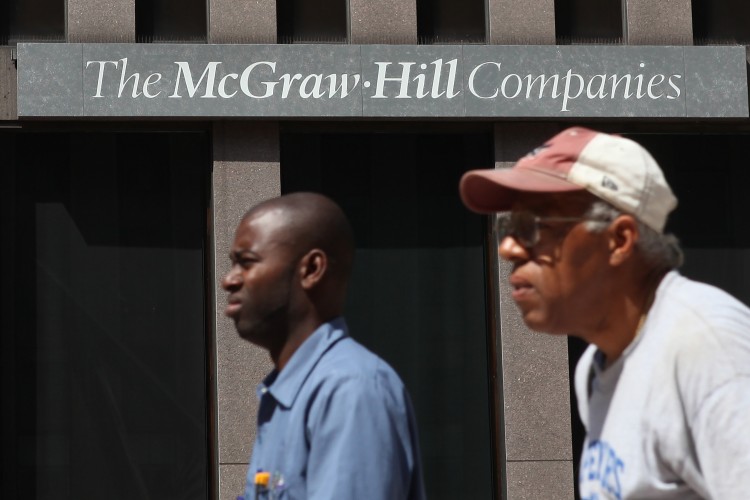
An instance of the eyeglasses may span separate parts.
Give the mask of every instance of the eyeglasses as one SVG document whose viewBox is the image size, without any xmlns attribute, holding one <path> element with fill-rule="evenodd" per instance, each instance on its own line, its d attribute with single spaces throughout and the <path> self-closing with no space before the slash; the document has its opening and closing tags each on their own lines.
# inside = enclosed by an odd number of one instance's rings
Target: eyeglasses
<svg viewBox="0 0 750 500">
<path fill-rule="evenodd" d="M 513 238 L 525 248 L 530 248 L 535 246 L 540 240 L 540 226 L 549 223 L 555 223 L 578 222 L 590 219 L 586 217 L 541 216 L 537 216 L 529 212 L 512 212 L 508 214 L 497 215 L 495 226 L 496 233 L 498 237 L 498 241 L 502 241 L 505 237 L 509 236 Z"/>
</svg>

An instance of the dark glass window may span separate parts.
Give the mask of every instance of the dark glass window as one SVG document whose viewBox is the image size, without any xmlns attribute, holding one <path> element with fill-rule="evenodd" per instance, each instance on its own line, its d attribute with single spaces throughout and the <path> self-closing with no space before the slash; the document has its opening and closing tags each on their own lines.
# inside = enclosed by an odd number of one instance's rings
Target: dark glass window
<svg viewBox="0 0 750 500">
<path fill-rule="evenodd" d="M 4 157 L 0 178 L 0 262 L 2 269 L 0 305 L 2 451 L 0 497 L 7 499 L 209 499 L 209 457 L 204 258 L 205 249 L 208 142 L 204 134 L 46 133 L 4 133 L 0 137 Z"/>
<path fill-rule="evenodd" d="M 465 0 L 461 1 L 449 0 L 417 0 L 417 32 L 419 44 L 439 44 L 486 43 L 486 0 Z"/>
<path fill-rule="evenodd" d="M 679 205 L 671 216 L 666 230 L 678 236 L 685 252 L 685 263 L 682 271 L 689 277 L 712 283 L 730 292 L 744 302 L 750 304 L 750 282 L 744 272 L 750 262 L 750 234 L 747 230 L 746 214 L 750 213 L 750 200 L 745 191 L 750 182 L 750 172 L 745 166 L 750 153 L 750 135 L 689 134 L 681 135 L 645 134 L 631 136 L 649 150 L 662 167 L 679 201 Z"/>
<path fill-rule="evenodd" d="M 475 134 L 283 134 L 281 138 L 282 192 L 317 191 L 335 198 L 352 221 L 357 242 L 355 267 L 345 314 L 353 336 L 389 362 L 401 375 L 411 394 L 417 415 L 428 498 L 435 499 L 493 499 L 493 441 L 488 356 L 490 341 L 485 290 L 485 219 L 464 209 L 460 201 L 457 188 L 461 173 L 474 166 L 492 164 L 492 135 Z"/>
<path fill-rule="evenodd" d="M 277 15 L 278 43 L 346 43 L 348 39 L 348 21 L 347 0 L 276 0 Z"/>
<path fill-rule="evenodd" d="M 622 4 L 623 0 L 555 0 L 555 20 L 556 38 L 558 44 L 621 44 L 623 39 L 623 27 Z"/>
<path fill-rule="evenodd" d="M 0 45 L 13 45 L 19 42 L 65 42 L 65 2 L 60 0 L 3 0 L 0 4 Z"/>
<path fill-rule="evenodd" d="M 745 0 L 724 0 L 720 1 L 698 0 L 692 0 L 693 35 L 695 44 L 720 44 L 733 43 L 746 45 L 750 43 L 750 4 Z"/>
<path fill-rule="evenodd" d="M 187 42 L 194 43 L 207 41 L 207 7 L 206 0 L 135 0 L 135 14 L 136 42 L 145 43 L 171 42 L 172 43 Z"/>
</svg>

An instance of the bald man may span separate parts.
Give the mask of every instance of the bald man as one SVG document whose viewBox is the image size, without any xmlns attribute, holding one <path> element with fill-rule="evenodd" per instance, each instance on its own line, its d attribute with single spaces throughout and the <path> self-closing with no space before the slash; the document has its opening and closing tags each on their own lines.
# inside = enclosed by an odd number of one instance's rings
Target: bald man
<svg viewBox="0 0 750 500">
<path fill-rule="evenodd" d="M 258 424 L 243 500 L 268 499 L 424 499 L 416 425 L 408 392 L 392 367 L 349 337 L 342 313 L 355 249 L 350 225 L 340 208 L 328 198 L 314 193 L 295 193 L 266 201 L 252 208 L 239 223 L 230 255 L 232 267 L 221 285 L 229 293 L 226 315 L 233 319 L 240 337 L 269 351 L 275 368 L 256 389 L 259 400 Z"/>
</svg>

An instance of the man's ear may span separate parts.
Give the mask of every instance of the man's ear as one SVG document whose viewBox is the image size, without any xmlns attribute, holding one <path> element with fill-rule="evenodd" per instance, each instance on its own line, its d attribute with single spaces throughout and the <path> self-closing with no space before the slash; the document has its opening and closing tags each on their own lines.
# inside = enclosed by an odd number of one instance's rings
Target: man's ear
<svg viewBox="0 0 750 500">
<path fill-rule="evenodd" d="M 610 254 L 609 263 L 614 266 L 620 266 L 625 262 L 633 255 L 639 236 L 637 222 L 633 216 L 625 214 L 618 217 L 611 223 L 607 231 L 609 238 L 608 242 Z"/>
<path fill-rule="evenodd" d="M 328 262 L 326 253 L 320 249 L 312 249 L 302 257 L 299 268 L 302 288 L 306 290 L 312 289 L 321 281 L 327 270 Z"/>
</svg>

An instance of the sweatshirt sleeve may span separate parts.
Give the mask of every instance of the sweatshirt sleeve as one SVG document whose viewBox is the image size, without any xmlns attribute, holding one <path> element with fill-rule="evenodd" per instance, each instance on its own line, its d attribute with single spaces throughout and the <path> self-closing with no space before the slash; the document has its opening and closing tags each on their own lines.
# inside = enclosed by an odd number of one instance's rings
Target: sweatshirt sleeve
<svg viewBox="0 0 750 500">
<path fill-rule="evenodd" d="M 691 428 L 699 464 L 705 479 L 707 488 L 711 498 L 726 500 L 739 500 L 748 498 L 750 485 L 750 376 L 742 375 L 734 378 L 713 390 L 703 401 L 691 421 Z"/>
</svg>

